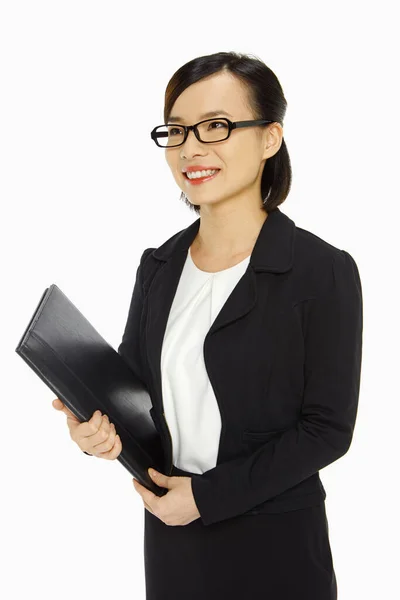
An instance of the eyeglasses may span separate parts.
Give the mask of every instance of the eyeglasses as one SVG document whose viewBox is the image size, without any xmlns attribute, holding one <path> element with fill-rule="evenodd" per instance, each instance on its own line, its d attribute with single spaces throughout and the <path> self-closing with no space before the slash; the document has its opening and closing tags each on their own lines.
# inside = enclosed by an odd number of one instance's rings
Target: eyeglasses
<svg viewBox="0 0 400 600">
<path fill-rule="evenodd" d="M 272 121 L 263 119 L 259 120 L 249 120 L 233 122 L 226 118 L 218 118 L 216 119 L 209 119 L 201 121 L 196 124 L 191 126 L 187 126 L 175 124 L 166 124 L 155 127 L 151 132 L 151 137 L 158 147 L 176 147 L 184 144 L 188 136 L 189 131 L 192 130 L 199 141 L 205 143 L 214 143 L 228 139 L 233 129 L 245 127 L 256 126 L 274 122 Z"/>
</svg>

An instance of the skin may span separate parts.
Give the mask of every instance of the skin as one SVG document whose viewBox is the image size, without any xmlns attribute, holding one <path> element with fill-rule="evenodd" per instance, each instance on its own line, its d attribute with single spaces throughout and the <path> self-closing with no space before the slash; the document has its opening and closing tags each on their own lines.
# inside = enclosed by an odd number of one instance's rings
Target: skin
<svg viewBox="0 0 400 600">
<path fill-rule="evenodd" d="M 135 488 L 141 496 L 145 507 L 167 525 L 173 526 L 186 525 L 200 517 L 192 492 L 191 481 L 192 477 L 173 476 L 169 477 L 153 469 L 149 469 L 149 473 L 155 483 L 160 486 L 169 489 L 168 493 L 161 497 L 156 495 L 133 478 L 133 483 Z"/>
<path fill-rule="evenodd" d="M 192 493 L 190 477 L 169 477 L 150 468 L 148 473 L 160 487 L 167 487 L 170 491 L 160 498 L 133 478 L 133 484 L 136 490 L 141 496 L 145 507 L 167 525 L 185 525 L 201 516 L 197 508 Z M 100 458 L 108 460 L 115 460 L 122 450 L 122 444 L 113 424 L 109 420 L 108 416 L 96 410 L 88 422 L 80 422 L 75 416 L 64 404 L 60 399 L 56 398 L 52 403 L 53 407 L 66 415 L 71 439 L 76 442 L 80 449 Z"/>
<path fill-rule="evenodd" d="M 95 411 L 89 421 L 85 422 L 80 422 L 77 418 L 64 404 L 59 398 L 53 400 L 52 404 L 55 409 L 65 414 L 67 418 L 67 425 L 69 429 L 71 439 L 78 445 L 81 450 L 87 452 L 91 455 L 110 460 L 115 460 L 122 450 L 122 444 L 119 436 L 116 432 L 114 424 L 110 422 L 107 415 L 102 415 L 100 411 Z"/>
<path fill-rule="evenodd" d="M 191 130 L 184 145 L 165 149 L 165 157 L 176 183 L 192 203 L 200 206 L 200 225 L 198 233 L 191 247 L 192 257 L 209 271 L 217 270 L 224 265 L 235 264 L 251 253 L 261 228 L 268 215 L 262 208 L 261 183 L 262 173 L 266 160 L 278 152 L 283 139 L 283 128 L 278 122 L 265 125 L 233 130 L 227 140 L 211 144 L 200 143 Z M 222 109 L 230 113 L 232 121 L 255 119 L 247 103 L 247 92 L 242 83 L 230 73 L 220 72 L 189 86 L 176 100 L 171 110 L 171 115 L 179 115 L 183 119 L 179 124 L 190 125 L 202 120 L 202 115 L 208 111 Z M 200 185 L 192 186 L 181 172 L 182 167 L 201 164 L 219 167 L 221 171 L 216 178 Z"/>
</svg>

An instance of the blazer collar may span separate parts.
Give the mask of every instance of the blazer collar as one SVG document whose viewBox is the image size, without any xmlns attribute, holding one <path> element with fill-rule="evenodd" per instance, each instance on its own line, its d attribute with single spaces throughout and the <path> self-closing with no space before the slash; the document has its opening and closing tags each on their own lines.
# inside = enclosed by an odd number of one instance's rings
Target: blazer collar
<svg viewBox="0 0 400 600">
<path fill-rule="evenodd" d="M 249 265 L 256 271 L 264 271 L 278 273 L 286 272 L 292 267 L 294 248 L 295 222 L 277 208 L 269 213 L 260 231 L 250 257 Z M 164 243 L 153 251 L 152 255 L 157 259 L 167 261 L 174 253 L 187 252 L 195 237 L 200 227 L 200 217 L 193 223 L 170 238 Z"/>
</svg>

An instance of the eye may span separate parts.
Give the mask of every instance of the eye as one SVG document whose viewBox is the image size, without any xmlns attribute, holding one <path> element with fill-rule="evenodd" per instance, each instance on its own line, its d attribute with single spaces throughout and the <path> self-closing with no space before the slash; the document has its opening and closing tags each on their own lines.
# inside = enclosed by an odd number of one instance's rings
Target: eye
<svg viewBox="0 0 400 600">
<path fill-rule="evenodd" d="M 171 137 L 175 135 L 178 135 L 182 133 L 182 130 L 178 128 L 172 128 L 170 129 L 169 130 L 169 134 Z"/>
<path fill-rule="evenodd" d="M 224 127 L 227 128 L 227 123 L 223 121 L 213 121 L 209 123 L 209 128 L 214 129 L 218 129 L 221 127 L 211 127 L 214 125 L 221 125 L 224 129 Z"/>
</svg>

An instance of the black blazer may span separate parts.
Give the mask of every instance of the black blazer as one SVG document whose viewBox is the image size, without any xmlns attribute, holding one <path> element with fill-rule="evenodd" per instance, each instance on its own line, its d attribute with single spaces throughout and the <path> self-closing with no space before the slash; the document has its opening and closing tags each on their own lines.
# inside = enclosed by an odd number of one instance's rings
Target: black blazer
<svg viewBox="0 0 400 600">
<path fill-rule="evenodd" d="M 204 361 L 221 412 L 222 426 L 216 467 L 192 478 L 192 490 L 202 521 L 206 525 L 248 512 L 280 512 L 313 505 L 325 499 L 326 494 L 318 472 L 345 454 L 351 443 L 357 412 L 361 369 L 363 317 L 361 284 L 357 266 L 351 255 L 297 225 L 278 208 L 269 213 L 260 231 L 247 268 L 218 314 L 204 339 Z M 172 473 L 172 441 L 163 410 L 160 363 L 162 343 L 171 306 L 189 248 L 199 228 L 199 218 L 157 248 L 146 248 L 140 260 L 125 330 L 118 351 L 151 392 L 153 404 L 151 413 L 162 438 L 166 459 L 164 474 Z"/>
</svg>

